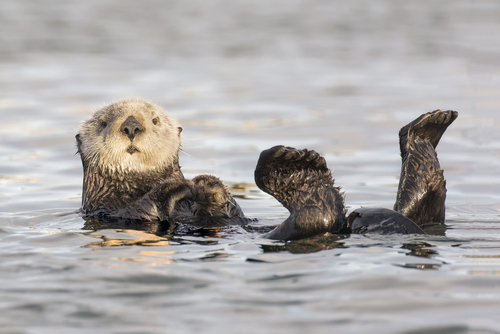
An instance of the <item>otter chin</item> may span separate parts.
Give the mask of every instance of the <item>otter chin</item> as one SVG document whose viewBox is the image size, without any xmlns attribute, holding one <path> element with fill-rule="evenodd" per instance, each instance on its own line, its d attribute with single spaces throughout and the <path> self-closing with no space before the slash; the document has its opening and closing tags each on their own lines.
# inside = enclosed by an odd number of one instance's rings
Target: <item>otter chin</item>
<svg viewBox="0 0 500 334">
<path fill-rule="evenodd" d="M 127 149 L 127 153 L 131 154 L 131 155 L 137 152 L 140 152 L 137 148 L 132 145 L 130 145 Z"/>
<path fill-rule="evenodd" d="M 90 119 L 82 123 L 76 140 L 83 167 L 82 213 L 89 218 L 122 219 L 149 222 L 165 222 L 200 227 L 213 227 L 228 224 L 245 224 L 253 220 L 246 218 L 238 204 L 220 179 L 212 175 L 199 175 L 191 180 L 185 178 L 179 165 L 178 153 L 181 147 L 181 126 L 159 106 L 139 98 L 131 98 L 108 104 L 95 112 Z M 446 189 L 444 177 L 435 150 L 440 139 L 447 128 L 458 116 L 458 112 L 437 110 L 422 115 L 402 128 L 399 133 L 402 164 L 399 186 L 394 210 L 382 209 L 357 209 L 347 217 L 343 193 L 335 186 L 331 171 L 327 167 L 325 159 L 315 151 L 276 146 L 262 152 L 256 166 L 255 179 L 257 186 L 274 197 L 290 211 L 290 217 L 265 236 L 272 239 L 287 240 L 299 239 L 326 233 L 425 233 L 420 227 L 430 224 L 444 222 Z"/>
</svg>

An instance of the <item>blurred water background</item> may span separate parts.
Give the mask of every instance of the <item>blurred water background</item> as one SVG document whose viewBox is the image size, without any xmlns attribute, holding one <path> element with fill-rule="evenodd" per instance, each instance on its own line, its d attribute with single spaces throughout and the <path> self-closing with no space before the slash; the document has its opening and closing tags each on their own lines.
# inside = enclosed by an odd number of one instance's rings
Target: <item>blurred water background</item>
<svg viewBox="0 0 500 334">
<path fill-rule="evenodd" d="M 500 2 L 492 0 L 395 1 L 286 0 L 142 1 L 119 0 L 57 1 L 2 0 L 0 10 L 0 333 L 413 333 L 500 333 Z M 122 228 L 84 229 L 84 219 L 77 213 L 81 198 L 82 170 L 74 139 L 80 123 L 105 103 L 138 95 L 162 106 L 184 126 L 182 165 L 187 178 L 202 173 L 215 173 L 228 184 L 247 216 L 259 218 L 258 226 L 278 224 L 288 216 L 286 210 L 254 185 L 253 172 L 260 151 L 278 144 L 313 149 L 323 154 L 345 192 L 348 209 L 364 206 L 393 207 L 399 175 L 398 129 L 422 113 L 436 109 L 455 109 L 461 114 L 440 141 L 438 155 L 447 180 L 447 226 L 420 237 L 386 236 L 321 237 L 290 243 L 269 242 L 238 228 L 207 235 L 172 235 Z"/>
</svg>

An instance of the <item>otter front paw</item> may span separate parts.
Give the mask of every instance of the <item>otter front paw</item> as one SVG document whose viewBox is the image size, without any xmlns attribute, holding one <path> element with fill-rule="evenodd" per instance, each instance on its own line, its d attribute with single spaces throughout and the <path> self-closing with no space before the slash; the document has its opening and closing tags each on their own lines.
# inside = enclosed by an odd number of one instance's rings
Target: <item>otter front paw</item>
<svg viewBox="0 0 500 334">
<path fill-rule="evenodd" d="M 188 180 L 182 179 L 172 179 L 167 181 L 160 184 L 153 189 L 152 194 L 152 198 L 157 204 L 161 211 L 168 216 L 171 214 L 174 209 L 176 204 L 181 200 L 186 199 L 192 199 L 194 191 L 194 186 L 192 182 Z"/>
<path fill-rule="evenodd" d="M 195 214 L 199 216 L 208 216 L 215 217 L 230 218 L 233 214 L 234 209 L 237 205 L 233 198 L 232 198 L 228 189 L 220 179 L 212 175 L 199 175 L 192 180 L 194 184 L 192 200 L 194 202 Z"/>
</svg>

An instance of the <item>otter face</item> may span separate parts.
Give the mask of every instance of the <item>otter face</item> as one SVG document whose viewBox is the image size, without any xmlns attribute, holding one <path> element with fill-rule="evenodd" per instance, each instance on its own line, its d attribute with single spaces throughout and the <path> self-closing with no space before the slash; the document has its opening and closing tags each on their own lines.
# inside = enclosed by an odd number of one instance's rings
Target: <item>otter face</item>
<svg viewBox="0 0 500 334">
<path fill-rule="evenodd" d="M 77 135 L 78 149 L 84 165 L 91 165 L 95 168 L 112 172 L 128 171 L 143 172 L 149 171 L 167 166 L 173 163 L 177 158 L 181 143 L 181 134 L 182 129 L 174 119 L 165 114 L 161 108 L 141 99 L 127 99 L 106 106 L 94 113 L 92 117 L 81 125 L 79 134 Z"/>
</svg>

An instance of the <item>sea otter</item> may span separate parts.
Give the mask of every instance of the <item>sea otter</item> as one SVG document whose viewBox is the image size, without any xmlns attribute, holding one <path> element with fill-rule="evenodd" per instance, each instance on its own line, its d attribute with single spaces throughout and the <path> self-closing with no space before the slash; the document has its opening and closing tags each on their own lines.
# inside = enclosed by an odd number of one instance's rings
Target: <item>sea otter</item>
<svg viewBox="0 0 500 334">
<path fill-rule="evenodd" d="M 184 178 L 178 160 L 178 155 L 181 145 L 181 128 L 176 120 L 166 115 L 160 107 L 141 99 L 127 99 L 106 106 L 94 113 L 92 117 L 81 125 L 79 133 L 76 137 L 78 150 L 82 161 L 84 174 L 81 211 L 88 217 L 113 218 L 121 218 L 148 221 L 184 222 L 202 225 L 221 224 L 227 219 L 245 219 L 240 207 L 231 196 L 226 186 L 217 178 L 211 175 L 200 175 L 191 180 Z"/>
<path fill-rule="evenodd" d="M 95 112 L 91 118 L 82 124 L 76 139 L 84 170 L 82 202 L 82 212 L 85 216 L 108 219 L 123 219 L 147 222 L 156 221 L 173 224 L 180 223 L 201 227 L 222 226 L 229 224 L 245 224 L 250 222 L 221 180 L 211 175 L 201 175 L 189 180 L 184 177 L 179 164 L 178 153 L 181 147 L 181 128 L 176 120 L 167 115 L 160 107 L 141 99 L 124 100 L 110 104 Z M 400 130 L 400 145 L 403 162 L 395 210 L 363 208 L 356 210 L 346 218 L 344 197 L 339 188 L 334 186 L 334 181 L 323 157 L 314 151 L 277 146 L 262 152 L 255 171 L 256 184 L 262 190 L 272 195 L 290 211 L 290 217 L 268 234 L 268 238 L 282 240 L 300 239 L 324 233 L 424 233 L 419 226 L 444 221 L 445 180 L 434 150 L 445 130 L 458 115 L 455 111 L 436 111 L 423 115 Z"/>
</svg>

